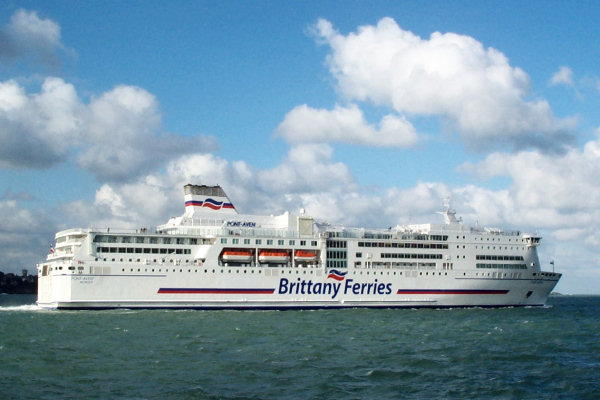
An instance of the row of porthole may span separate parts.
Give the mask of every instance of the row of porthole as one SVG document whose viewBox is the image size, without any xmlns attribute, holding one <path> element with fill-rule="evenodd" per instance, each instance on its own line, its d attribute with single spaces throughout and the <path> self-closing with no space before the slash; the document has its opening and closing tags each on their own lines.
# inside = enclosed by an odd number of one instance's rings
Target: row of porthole
<svg viewBox="0 0 600 400">
<path fill-rule="evenodd" d="M 522 274 L 520 273 L 511 273 L 513 274 L 512 279 L 517 279 L 521 278 Z M 498 273 L 497 278 L 503 278 L 508 277 L 507 274 L 508 273 Z M 497 277 L 495 277 L 488 272 L 487 275 L 488 277 L 492 277 L 496 278 Z M 486 273 L 481 273 L 481 276 L 486 276 Z M 479 273 L 476 273 L 476 276 L 479 276 Z"/>
<path fill-rule="evenodd" d="M 100 260 L 106 262 L 108 261 L 113 262 L 134 262 L 134 260 L 130 258 L 128 261 L 125 261 L 125 259 L 121 258 L 118 260 L 114 258 L 113 258 L 109 260 L 106 258 L 104 258 Z M 178 259 L 160 259 L 161 263 L 165 263 L 167 262 L 171 263 L 176 262 L 181 262 L 185 260 Z M 143 260 L 138 258 L 135 262 L 149 262 L 157 263 L 157 259 L 149 260 L 151 259 L 144 259 L 144 261 Z M 95 261 L 99 261 L 100 259 L 95 257 Z M 184 261 L 189 264 L 189 259 Z"/>
<path fill-rule="evenodd" d="M 138 267 L 137 272 L 163 272 L 161 268 L 157 271 L 154 269 L 150 269 L 150 271 L 147 268 L 142 271 Z M 429 277 L 429 272 L 424 273 L 420 270 L 419 275 L 421 276 L 424 274 Z M 305 274 L 309 273 L 314 275 L 314 271 L 301 271 Z M 295 269 L 296 275 L 300 275 L 300 271 L 296 270 Z M 136 272 L 135 270 L 134 268 L 130 268 L 130 272 Z M 240 269 L 235 269 L 236 273 L 240 274 Z M 285 276 L 285 270 L 281 270 L 281 274 Z M 435 276 L 437 274 L 435 272 L 431 272 L 431 276 Z M 386 271 L 385 274 L 390 276 L 390 271 Z M 251 273 L 254 274 L 255 269 L 250 269 Z M 370 271 L 366 271 L 365 275 L 370 275 Z M 379 275 L 384 275 L 384 271 L 380 271 Z M 397 275 L 397 271 L 393 271 L 392 275 Z M 404 272 L 400 271 L 398 275 L 402 276 Z M 290 270 L 289 275 L 293 274 L 294 270 Z M 221 269 L 220 272 L 224 274 L 225 269 Z M 122 272 L 126 272 L 126 268 L 122 268 Z M 169 269 L 165 269 L 165 273 L 169 273 Z M 172 269 L 171 272 L 176 273 L 176 269 Z M 187 272 L 190 273 L 193 271 L 188 268 Z M 198 269 L 194 269 L 194 273 L 198 273 Z M 204 273 L 208 273 L 208 269 L 204 269 Z M 212 268 L 212 273 L 216 273 L 216 270 Z M 228 273 L 232 273 L 232 269 L 228 269 Z M 247 273 L 247 269 L 243 269 L 243 273 Z M 258 269 L 258 274 L 262 273 L 262 270 Z M 372 275 L 377 275 L 377 272 L 373 271 Z M 438 272 L 438 276 L 442 276 L 442 272 Z M 444 271 L 444 276 L 448 276 L 448 273 Z M 181 273 L 185 271 L 181 268 L 179 271 Z M 363 271 L 360 271 L 359 274 L 363 276 Z"/>
<path fill-rule="evenodd" d="M 484 241 L 484 239 L 485 238 L 481 237 L 481 241 Z M 466 237 L 464 236 L 462 236 L 462 239 L 466 239 Z M 459 236 L 456 236 L 456 239 L 460 239 Z M 488 236 L 487 241 L 490 241 L 490 239 Z M 477 240 L 477 237 L 474 237 L 474 240 Z M 495 241 L 495 238 L 492 238 L 492 241 Z M 498 239 L 499 243 L 501 241 L 499 237 Z M 511 239 L 508 239 L 509 242 L 511 242 Z M 515 243 L 518 242 L 518 238 L 515 242 Z M 522 238 L 521 241 L 524 241 Z"/>
<path fill-rule="evenodd" d="M 131 267 L 129 272 L 163 272 L 161 268 L 157 271 L 153 268 L 149 270 L 147 267 L 142 271 L 141 268 L 137 268 L 137 271 Z M 250 269 L 251 273 L 254 274 L 257 269 Z M 172 269 L 171 272 L 176 274 L 177 270 L 176 269 Z M 233 269 L 227 269 L 228 273 L 232 273 Z M 240 269 L 235 269 L 236 273 L 240 274 Z M 169 269 L 165 269 L 164 273 L 169 273 Z M 190 273 L 193 271 L 189 268 L 186 272 Z M 198 269 L 193 269 L 194 273 L 198 273 Z M 225 269 L 221 269 L 219 272 L 224 273 Z M 126 272 L 126 268 L 122 268 L 122 272 Z M 208 273 L 208 269 L 204 269 L 204 273 Z M 247 273 L 247 269 L 243 269 L 243 273 Z M 212 273 L 215 273 L 217 271 L 214 269 L 212 269 Z M 308 274 L 305 269 L 302 274 Z M 258 269 L 258 273 L 261 274 L 262 270 Z M 179 270 L 180 273 L 184 272 L 184 269 Z M 296 275 L 298 275 L 300 271 L 296 270 Z M 311 274 L 315 273 L 313 271 L 307 271 Z M 281 274 L 284 274 L 283 270 Z M 290 271 L 291 275 L 293 271 Z"/>
<path fill-rule="evenodd" d="M 515 246 L 511 246 L 510 249 L 510 250 L 520 250 L 524 251 L 525 249 L 525 247 L 520 247 L 522 248 L 517 247 L 514 249 L 512 248 Z M 498 250 L 502 250 L 502 246 L 498 246 Z M 496 246 L 492 246 L 491 250 L 492 249 L 495 250 L 496 248 Z M 505 246 L 504 250 L 508 250 L 508 246 Z M 477 246 L 476 244 L 475 249 L 479 249 L 478 244 Z M 485 249 L 485 246 L 482 246 L 481 249 Z M 464 244 L 462 247 L 464 249 L 466 248 Z M 457 248 L 460 248 L 460 245 L 457 245 Z M 490 246 L 487 246 L 487 249 L 490 249 Z"/>
<path fill-rule="evenodd" d="M 161 268 L 157 271 L 153 268 L 149 270 L 148 268 L 144 268 L 144 271 L 141 270 L 141 268 L 137 268 L 137 272 L 163 272 Z M 176 268 L 171 270 L 172 274 L 177 272 Z M 134 268 L 130 268 L 130 272 L 136 272 Z M 198 269 L 194 269 L 193 272 L 195 273 L 199 273 Z M 165 269 L 164 273 L 169 273 L 169 269 Z M 181 268 L 178 272 L 182 273 L 185 271 Z M 193 271 L 189 268 L 186 272 L 190 273 Z M 122 272 L 126 272 L 126 268 L 122 268 Z M 208 269 L 204 269 L 204 273 L 208 273 Z M 251 269 L 251 273 L 254 273 L 255 269 Z M 215 273 L 215 269 L 213 269 L 211 273 Z M 262 271 L 258 269 L 258 273 L 262 273 Z M 235 271 L 239 274 L 239 269 Z M 233 270 L 228 270 L 229 274 Z M 247 272 L 244 268 L 244 273 L 248 273 Z M 221 273 L 225 272 L 221 269 Z"/>
</svg>

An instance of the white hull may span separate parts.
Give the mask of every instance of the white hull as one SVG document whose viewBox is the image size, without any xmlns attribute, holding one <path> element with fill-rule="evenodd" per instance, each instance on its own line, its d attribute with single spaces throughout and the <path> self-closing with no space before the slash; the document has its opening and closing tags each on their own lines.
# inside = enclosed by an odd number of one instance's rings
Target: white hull
<svg viewBox="0 0 600 400">
<path fill-rule="evenodd" d="M 356 307 L 391 308 L 441 307 L 481 307 L 542 306 L 557 282 L 556 278 L 521 279 L 501 278 L 491 279 L 467 276 L 455 272 L 448 275 L 423 277 L 409 277 L 386 274 L 392 271 L 369 271 L 370 275 L 348 273 L 342 282 L 328 279 L 317 271 L 299 270 L 297 275 L 282 268 L 255 268 L 255 272 L 262 270 L 259 276 L 243 277 L 238 274 L 248 274 L 251 268 L 225 268 L 223 274 L 197 272 L 173 273 L 140 276 L 130 275 L 66 275 L 41 278 L 38 304 L 43 307 L 64 309 L 149 308 L 245 309 L 302 309 Z M 235 274 L 235 279 L 227 281 L 222 278 L 224 274 Z M 290 288 L 290 283 L 301 283 L 306 281 L 303 294 L 301 285 Z M 261 276 L 264 272 L 279 275 L 269 277 Z M 312 272 L 308 277 L 303 272 Z M 317 283 L 322 284 L 314 291 Z"/>
</svg>

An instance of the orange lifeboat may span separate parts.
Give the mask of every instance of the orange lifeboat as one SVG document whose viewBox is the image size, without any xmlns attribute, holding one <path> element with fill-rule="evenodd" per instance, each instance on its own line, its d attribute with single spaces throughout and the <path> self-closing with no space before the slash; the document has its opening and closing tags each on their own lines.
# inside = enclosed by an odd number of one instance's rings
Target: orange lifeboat
<svg viewBox="0 0 600 400">
<path fill-rule="evenodd" d="M 289 255 L 287 251 L 279 250 L 261 250 L 259 253 L 259 262 L 264 263 L 287 263 L 289 260 Z"/>
<path fill-rule="evenodd" d="M 231 262 L 248 263 L 252 261 L 252 253 L 250 250 L 238 249 L 227 249 L 222 252 L 221 258 L 225 262 Z"/>
<path fill-rule="evenodd" d="M 294 257 L 296 261 L 301 262 L 315 262 L 317 258 L 316 253 L 311 251 L 300 250 L 296 250 L 295 255 Z"/>
</svg>

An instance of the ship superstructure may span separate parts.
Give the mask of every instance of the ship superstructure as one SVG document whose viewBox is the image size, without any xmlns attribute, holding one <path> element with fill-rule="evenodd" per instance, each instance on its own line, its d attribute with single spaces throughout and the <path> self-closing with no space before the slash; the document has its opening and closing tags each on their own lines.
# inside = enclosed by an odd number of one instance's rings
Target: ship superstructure
<svg viewBox="0 0 600 400">
<path fill-rule="evenodd" d="M 385 229 L 346 228 L 320 223 L 303 213 L 296 215 L 263 216 L 239 214 L 220 186 L 185 185 L 185 213 L 152 230 L 73 229 L 57 232 L 55 245 L 45 262 L 38 264 L 38 305 L 48 308 L 138 308 L 265 309 L 362 307 L 415 307 L 514 306 L 543 305 L 562 274 L 541 271 L 537 250 L 541 238 L 535 235 L 463 226 L 448 205 L 442 213 L 445 223 L 401 226 Z"/>
</svg>

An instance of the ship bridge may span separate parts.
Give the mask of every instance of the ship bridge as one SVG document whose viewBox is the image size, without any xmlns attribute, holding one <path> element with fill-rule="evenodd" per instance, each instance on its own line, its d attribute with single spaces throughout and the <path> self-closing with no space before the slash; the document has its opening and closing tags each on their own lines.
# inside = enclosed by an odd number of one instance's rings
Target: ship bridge
<svg viewBox="0 0 600 400">
<path fill-rule="evenodd" d="M 524 235 L 523 238 L 525 241 L 528 247 L 536 247 L 540 244 L 541 238 L 540 236 L 526 235 Z"/>
</svg>

